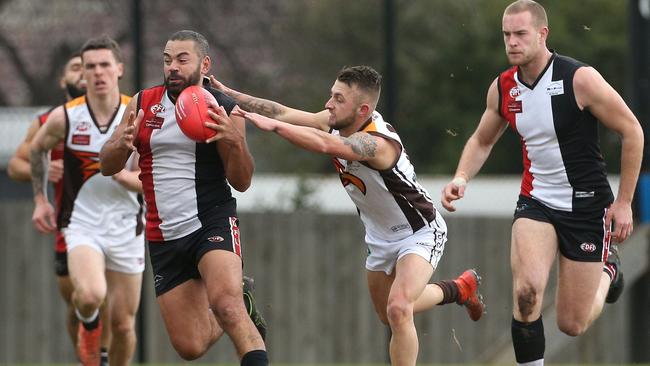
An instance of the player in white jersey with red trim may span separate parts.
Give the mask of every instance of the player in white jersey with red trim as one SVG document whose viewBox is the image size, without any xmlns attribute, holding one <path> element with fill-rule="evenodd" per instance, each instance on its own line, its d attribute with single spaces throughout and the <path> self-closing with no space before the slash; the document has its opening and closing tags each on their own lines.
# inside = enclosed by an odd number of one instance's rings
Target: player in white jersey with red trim
<svg viewBox="0 0 650 366">
<path fill-rule="evenodd" d="M 497 140 L 509 125 L 521 137 L 524 168 L 520 196 L 515 211 L 512 229 L 511 258 L 514 303 L 511 330 L 516 359 L 519 364 L 543 365 L 545 344 L 541 313 L 543 296 L 553 263 L 559 251 L 558 287 L 556 303 L 558 328 L 566 334 L 576 336 L 582 334 L 600 314 L 605 302 L 615 302 L 623 290 L 623 278 L 615 245 L 610 248 L 610 237 L 621 243 L 632 233 L 632 200 L 641 164 L 644 139 L 640 124 L 620 96 L 595 69 L 548 49 L 545 42 L 549 33 L 547 16 L 543 7 L 532 0 L 520 0 L 508 5 L 503 16 L 503 34 L 507 56 L 513 67 L 499 75 L 490 86 L 487 95 L 487 107 L 476 130 L 465 146 L 454 178 L 442 192 L 442 205 L 453 212 L 452 201 L 463 197 L 467 182 L 477 174 Z M 622 137 L 621 173 L 619 190 L 615 200 L 607 181 L 605 166 L 598 144 L 598 121 Z"/>
<path fill-rule="evenodd" d="M 36 228 L 43 232 L 52 232 L 58 227 L 64 234 L 67 245 L 69 271 L 74 287 L 72 301 L 80 320 L 78 353 L 83 365 L 97 365 L 100 359 L 99 338 L 102 326 L 110 326 L 112 331 L 109 357 L 112 364 L 124 365 L 130 363 L 135 347 L 135 315 L 139 302 L 142 273 L 144 269 L 144 238 L 142 234 L 141 209 L 137 192 L 142 190 L 136 172 L 125 170 L 113 178 L 99 175 L 99 151 L 116 127 L 130 98 L 119 93 L 118 80 L 123 71 L 119 46 L 109 37 L 88 40 L 82 48 L 83 75 L 87 83 L 87 94 L 53 110 L 44 125 L 35 136 L 31 145 L 31 167 L 36 206 L 32 217 Z M 43 180 L 47 167 L 46 153 L 60 141 L 64 142 L 63 194 L 59 211 L 54 226 L 54 211 L 45 194 Z M 98 316 L 99 309 L 106 300 L 110 324 L 102 325 Z"/>
<path fill-rule="evenodd" d="M 246 314 L 246 306 L 253 305 L 250 297 L 245 304 L 242 288 L 242 258 L 235 199 L 231 195 L 230 186 L 243 192 L 250 186 L 254 165 L 247 146 L 244 119 L 228 115 L 235 105 L 232 99 L 213 89 L 218 105 L 211 105 L 213 121 L 204 123 L 218 134 L 204 142 L 193 141 L 183 134 L 176 121 L 174 103 L 181 92 L 190 85 L 202 85 L 204 76 L 211 67 L 208 42 L 200 33 L 184 30 L 172 34 L 163 51 L 165 84 L 140 91 L 129 104 L 127 116 L 101 153 L 102 173 L 108 175 L 120 171 L 132 152 L 137 149 L 147 209 L 147 239 L 153 271 L 156 296 L 171 343 L 182 358 L 189 360 L 201 357 L 225 332 L 229 335 L 244 366 L 263 366 L 269 364 L 262 336 L 264 329 L 252 306 Z"/>
<path fill-rule="evenodd" d="M 381 321 L 390 326 L 391 331 L 390 356 L 392 365 L 415 365 L 418 352 L 418 340 L 413 318 L 415 312 L 427 310 L 435 305 L 454 302 L 465 305 L 472 320 L 478 320 L 483 312 L 483 305 L 477 290 L 479 278 L 475 271 L 469 270 L 456 279 L 428 284 L 442 254 L 447 237 L 447 228 L 442 216 L 436 211 L 428 194 L 417 181 L 414 169 L 394 128 L 375 111 L 381 88 L 381 76 L 369 66 L 355 66 L 342 69 L 331 90 L 331 96 L 322 112 L 310 113 L 286 107 L 277 103 L 245 95 L 228 88 L 213 79 L 214 84 L 237 101 L 245 109 L 265 115 L 241 111 L 235 112 L 250 120 L 260 129 L 274 132 L 301 148 L 332 156 L 343 185 L 357 207 L 366 231 L 366 243 L 369 253 L 366 262 L 368 285 L 375 310 Z"/>
</svg>

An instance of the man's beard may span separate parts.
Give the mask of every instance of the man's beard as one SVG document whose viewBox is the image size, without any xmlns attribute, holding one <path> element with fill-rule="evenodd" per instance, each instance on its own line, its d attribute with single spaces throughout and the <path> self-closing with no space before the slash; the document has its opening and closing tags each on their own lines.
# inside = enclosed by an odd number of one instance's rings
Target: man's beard
<svg viewBox="0 0 650 366">
<path fill-rule="evenodd" d="M 85 88 L 81 88 L 76 85 L 77 84 L 66 83 L 66 92 L 70 98 L 74 99 L 81 96 L 85 94 L 86 92 Z"/>
<path fill-rule="evenodd" d="M 186 88 L 192 85 L 198 85 L 201 78 L 200 67 L 198 67 L 194 73 L 193 73 L 186 79 L 177 74 L 173 74 L 174 77 L 183 81 L 180 83 L 174 84 L 170 84 L 169 79 L 172 75 L 170 73 L 169 77 L 165 77 L 164 82 L 165 82 L 165 86 L 169 94 L 175 99 L 176 99 L 181 92 Z"/>
<path fill-rule="evenodd" d="M 356 115 L 352 114 L 348 117 L 340 120 L 336 120 L 330 127 L 336 130 L 340 130 L 351 125 L 355 122 L 355 116 Z"/>
</svg>

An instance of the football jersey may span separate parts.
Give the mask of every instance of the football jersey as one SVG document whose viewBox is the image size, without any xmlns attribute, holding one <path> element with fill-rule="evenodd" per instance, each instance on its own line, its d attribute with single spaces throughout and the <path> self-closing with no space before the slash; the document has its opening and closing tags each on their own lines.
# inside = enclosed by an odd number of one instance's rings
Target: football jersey
<svg viewBox="0 0 650 366">
<path fill-rule="evenodd" d="M 587 109 L 580 110 L 576 101 L 573 88 L 573 80 L 576 70 L 585 65 L 573 59 L 553 53 L 546 67 L 533 84 L 528 85 L 520 80 L 516 66 L 500 74 L 498 80 L 499 102 L 499 112 L 513 130 L 519 134 L 522 145 L 524 171 L 521 186 L 521 195 L 534 198 L 550 208 L 565 211 L 576 211 L 598 209 L 606 206 L 613 201 L 613 195 L 606 176 L 605 164 L 598 144 L 598 121 Z"/>
<path fill-rule="evenodd" d="M 146 206 L 146 237 L 149 242 L 160 242 L 180 238 L 190 234 L 217 218 L 236 215 L 236 203 L 226 179 L 222 162 L 218 152 L 216 142 L 208 144 L 194 141 L 183 134 L 176 121 L 174 102 L 169 97 L 163 85 L 143 90 L 138 95 L 138 109 L 144 110 L 144 116 L 138 128 L 138 132 L 134 143 L 140 155 L 139 162 Z M 234 101 L 222 93 L 214 89 L 208 88 L 213 94 L 218 102 L 229 114 L 235 105 Z"/>
<path fill-rule="evenodd" d="M 99 152 L 119 124 L 130 97 L 121 95 L 119 104 L 109 124 L 102 128 L 98 125 L 84 95 L 65 104 L 66 129 L 64 157 L 63 195 L 58 220 L 59 228 L 90 231 L 95 234 L 129 238 L 137 235 L 141 228 L 141 206 L 137 193 L 128 190 L 109 176 L 103 176 L 100 172 Z"/>
<path fill-rule="evenodd" d="M 348 161 L 334 156 L 333 161 L 339 173 L 340 179 L 346 191 L 356 206 L 365 228 L 367 237 L 374 241 L 378 240 L 388 242 L 399 240 L 411 235 L 425 226 L 429 226 L 436 216 L 437 212 L 427 191 L 418 183 L 414 169 L 403 146 L 400 138 L 393 127 L 383 120 L 382 116 L 377 112 L 373 112 L 372 118 L 359 130 L 394 141 L 399 144 L 400 152 L 396 163 L 392 168 L 380 171 L 372 168 L 364 162 L 358 161 Z M 339 130 L 331 130 L 332 135 L 339 135 Z"/>
</svg>

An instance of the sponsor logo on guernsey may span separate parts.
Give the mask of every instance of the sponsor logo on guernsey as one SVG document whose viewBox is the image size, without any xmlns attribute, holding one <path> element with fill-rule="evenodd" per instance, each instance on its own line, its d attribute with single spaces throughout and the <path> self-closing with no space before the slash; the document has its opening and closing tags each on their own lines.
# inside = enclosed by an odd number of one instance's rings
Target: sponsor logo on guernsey
<svg viewBox="0 0 650 366">
<path fill-rule="evenodd" d="M 82 134 L 73 134 L 71 138 L 71 143 L 75 145 L 90 145 L 90 141 L 91 139 L 90 135 Z"/>
<path fill-rule="evenodd" d="M 163 117 L 154 116 L 154 117 L 145 121 L 145 127 L 146 127 L 154 129 L 161 129 L 162 125 L 163 125 L 164 119 Z"/>
<path fill-rule="evenodd" d="M 576 191 L 574 194 L 575 198 L 591 198 L 595 196 L 595 192 L 593 191 L 588 192 L 582 191 Z"/>
<path fill-rule="evenodd" d="M 75 132 L 84 132 L 88 131 L 91 127 L 91 123 L 86 121 L 82 121 L 75 125 Z"/>
<path fill-rule="evenodd" d="M 553 96 L 560 95 L 564 94 L 563 81 L 564 80 L 561 80 L 557 81 L 552 81 L 546 88 L 546 92 L 549 96 Z"/>
<path fill-rule="evenodd" d="M 595 244 L 585 242 L 580 245 L 580 249 L 584 252 L 590 253 L 594 252 L 597 248 Z"/>
<path fill-rule="evenodd" d="M 509 94 L 511 98 L 515 98 L 521 95 L 521 90 L 516 86 L 512 88 L 511 88 L 509 92 Z"/>
<path fill-rule="evenodd" d="M 522 113 L 523 110 L 522 101 L 515 101 L 517 100 L 508 102 L 507 106 L 509 114 L 510 113 Z"/>
<path fill-rule="evenodd" d="M 391 227 L 390 230 L 394 232 L 397 232 L 410 229 L 411 227 L 410 225 L 405 223 L 406 224 L 399 224 Z"/>
</svg>

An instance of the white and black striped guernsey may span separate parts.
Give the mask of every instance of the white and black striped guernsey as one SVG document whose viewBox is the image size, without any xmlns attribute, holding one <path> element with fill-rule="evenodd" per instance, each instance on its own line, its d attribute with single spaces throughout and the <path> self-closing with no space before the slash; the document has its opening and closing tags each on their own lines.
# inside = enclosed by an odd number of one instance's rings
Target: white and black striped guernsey
<svg viewBox="0 0 650 366">
<path fill-rule="evenodd" d="M 342 183 L 348 194 L 356 206 L 366 230 L 366 236 L 375 241 L 391 242 L 402 239 L 411 235 L 423 227 L 428 226 L 435 219 L 436 210 L 428 193 L 417 181 L 415 172 L 398 135 L 390 124 L 386 123 L 378 112 L 373 112 L 372 118 L 362 127 L 361 131 L 380 136 L 398 142 L 401 149 L 399 157 L 395 165 L 390 169 L 379 171 L 372 168 L 363 162 L 340 159 L 335 157 L 333 161 L 338 171 Z M 339 130 L 331 130 L 332 135 L 339 135 Z"/>
<path fill-rule="evenodd" d="M 138 95 L 138 109 L 143 109 L 144 115 L 134 142 L 140 155 L 139 163 L 146 207 L 146 237 L 149 242 L 162 242 L 180 238 L 190 234 L 214 220 L 225 217 L 236 216 L 236 203 L 226 179 L 222 162 L 217 150 L 216 142 L 208 144 L 195 142 L 184 135 L 177 124 L 175 114 L 175 104 L 169 97 L 165 87 L 161 85 L 140 91 Z M 235 105 L 233 100 L 215 89 L 207 88 L 214 94 L 217 101 L 229 114 Z"/>
<path fill-rule="evenodd" d="M 576 211 L 584 211 L 603 208 L 613 201 L 613 195 L 606 176 L 605 163 L 601 154 L 598 139 L 598 120 L 587 110 L 580 110 L 576 101 L 573 88 L 573 80 L 576 70 L 585 65 L 573 59 L 553 53 L 545 69 L 531 86 L 519 80 L 517 65 L 500 74 L 498 80 L 499 102 L 499 112 L 513 130 L 519 134 L 522 144 L 524 170 L 521 187 L 521 195 L 534 198 L 553 209 L 571 212 Z"/>
</svg>

